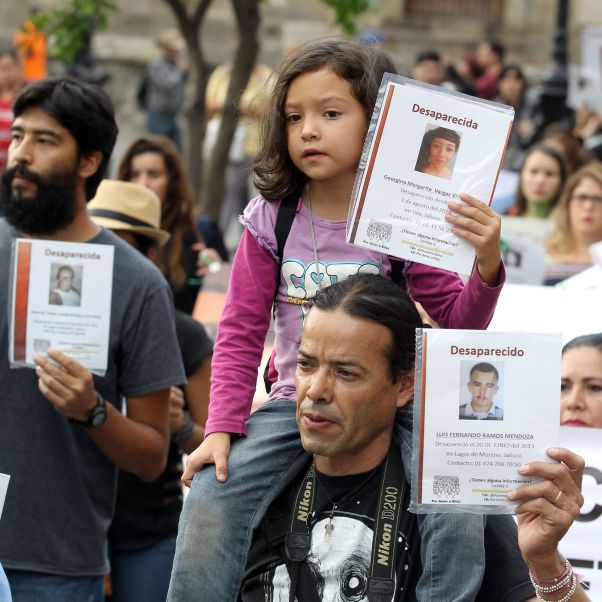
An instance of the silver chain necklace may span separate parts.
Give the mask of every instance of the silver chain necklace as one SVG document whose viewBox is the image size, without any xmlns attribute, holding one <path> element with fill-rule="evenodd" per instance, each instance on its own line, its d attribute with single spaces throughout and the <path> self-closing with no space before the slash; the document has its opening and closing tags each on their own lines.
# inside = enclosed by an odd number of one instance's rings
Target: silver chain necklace
<svg viewBox="0 0 602 602">
<path fill-rule="evenodd" d="M 315 233 L 313 219 L 312 201 L 311 196 L 310 187 L 309 183 L 306 188 L 307 192 L 309 211 L 310 230 L 311 234 L 314 257 L 315 263 L 316 277 L 318 281 L 318 285 L 321 292 L 323 289 L 321 275 L 319 265 Z"/>
<path fill-rule="evenodd" d="M 361 491 L 376 474 L 377 470 L 371 470 L 365 479 L 364 479 L 354 488 L 338 500 L 335 501 L 331 499 L 326 488 L 320 478 L 314 461 L 315 477 L 319 489 L 328 501 L 332 505 L 328 515 L 328 522 L 325 526 L 324 540 L 327 541 L 331 536 L 334 530 L 334 525 L 333 520 L 335 511 L 345 502 L 353 496 Z"/>
<path fill-rule="evenodd" d="M 310 227 L 316 272 L 316 276 L 318 279 L 318 284 L 321 291 L 323 290 L 322 281 L 320 277 L 319 263 L 317 249 L 314 226 L 313 219 L 312 201 L 310 189 L 310 184 L 308 183 L 306 187 L 308 201 L 309 215 Z M 384 268 L 384 257 L 383 253 L 379 253 L 380 269 L 381 276 Z"/>
</svg>

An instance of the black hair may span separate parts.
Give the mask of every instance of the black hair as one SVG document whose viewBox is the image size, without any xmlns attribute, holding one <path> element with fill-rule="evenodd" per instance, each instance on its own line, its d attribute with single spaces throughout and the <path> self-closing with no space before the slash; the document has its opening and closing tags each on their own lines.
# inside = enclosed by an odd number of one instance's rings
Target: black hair
<svg viewBox="0 0 602 602">
<path fill-rule="evenodd" d="M 505 46 L 500 42 L 496 40 L 487 40 L 486 42 L 489 46 L 491 50 L 498 58 L 500 63 L 502 63 L 504 59 L 505 53 Z"/>
<path fill-rule="evenodd" d="M 474 365 L 471 369 L 469 374 L 469 378 L 471 378 L 474 372 L 478 371 L 485 373 L 491 373 L 495 374 L 496 381 L 499 381 L 499 375 L 498 371 L 492 364 L 485 362 L 481 362 Z"/>
<path fill-rule="evenodd" d="M 377 97 L 382 77 L 385 72 L 396 73 L 396 67 L 383 49 L 377 44 L 363 44 L 357 41 L 327 39 L 310 42 L 299 47 L 285 58 L 273 77 L 274 83 L 263 119 L 261 140 L 254 165 L 254 184 L 268 202 L 277 202 L 291 194 L 299 194 L 308 179 L 294 164 L 288 151 L 286 119 L 284 108 L 289 88 L 294 79 L 303 74 L 316 71 L 326 67 L 348 83 L 352 94 L 363 107 L 366 118 L 366 131 Z"/>
<path fill-rule="evenodd" d="M 425 134 L 425 138 L 428 139 L 428 146 L 430 147 L 435 138 L 441 138 L 450 141 L 456 145 L 456 151 L 458 150 L 460 143 L 460 135 L 454 130 L 448 128 L 442 127 L 438 127 L 431 130 Z"/>
<path fill-rule="evenodd" d="M 415 66 L 425 61 L 434 61 L 440 63 L 441 61 L 441 56 L 437 51 L 433 50 L 428 50 L 419 53 L 416 57 L 414 64 Z"/>
<path fill-rule="evenodd" d="M 341 311 L 352 317 L 375 322 L 387 328 L 390 332 L 391 343 L 387 353 L 391 381 L 395 382 L 413 369 L 415 356 L 415 329 L 422 327 L 422 321 L 414 304 L 400 285 L 379 275 L 364 274 L 351 277 L 327 287 L 318 293 L 314 300 L 313 306 L 322 311 Z"/>
<path fill-rule="evenodd" d="M 589 347 L 597 349 L 602 354 L 602 333 L 594 333 L 591 334 L 579 336 L 566 343 L 562 349 L 562 354 L 570 350 L 581 347 Z"/>
<path fill-rule="evenodd" d="M 159 245 L 158 241 L 152 237 L 144 235 L 144 234 L 128 230 L 127 232 L 133 236 L 135 242 L 134 247 L 147 258 L 149 257 L 149 251 L 152 249 L 158 249 Z"/>
<path fill-rule="evenodd" d="M 79 156 L 85 156 L 99 150 L 103 156 L 96 173 L 86 179 L 86 200 L 91 200 L 94 196 L 98 186 L 105 174 L 118 132 L 113 105 L 108 95 L 98 86 L 84 83 L 72 77 L 53 77 L 34 82 L 24 88 L 17 96 L 13 105 L 13 112 L 15 119 L 31 108 L 37 108 L 56 120 L 72 135 L 76 142 Z"/>
<path fill-rule="evenodd" d="M 454 130 L 443 127 L 437 127 L 425 133 L 419 151 L 415 169 L 418 171 L 422 171 L 428 163 L 431 146 L 436 138 L 441 138 L 455 144 L 455 154 L 458 151 L 460 143 L 460 135 Z"/>
<path fill-rule="evenodd" d="M 528 85 L 528 81 L 523 71 L 519 65 L 515 64 L 507 64 L 500 70 L 499 79 L 500 80 L 504 79 L 509 73 L 514 73 L 521 82 L 526 86 Z"/>
</svg>

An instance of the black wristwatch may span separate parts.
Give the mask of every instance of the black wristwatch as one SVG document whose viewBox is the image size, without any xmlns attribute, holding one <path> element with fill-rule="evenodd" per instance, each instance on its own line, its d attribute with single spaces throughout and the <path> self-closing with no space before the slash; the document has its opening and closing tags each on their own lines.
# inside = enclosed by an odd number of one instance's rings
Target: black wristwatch
<svg viewBox="0 0 602 602">
<path fill-rule="evenodd" d="M 91 411 L 86 421 L 82 421 L 71 418 L 69 418 L 69 422 L 88 428 L 98 427 L 104 424 L 107 418 L 106 402 L 100 393 L 96 392 L 98 403 Z"/>
</svg>

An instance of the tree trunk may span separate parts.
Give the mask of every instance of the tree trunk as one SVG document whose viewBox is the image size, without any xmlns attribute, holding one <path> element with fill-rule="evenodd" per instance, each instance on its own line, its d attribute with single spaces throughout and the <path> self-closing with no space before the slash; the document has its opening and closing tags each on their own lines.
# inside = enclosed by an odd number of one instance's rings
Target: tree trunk
<svg viewBox="0 0 602 602">
<path fill-rule="evenodd" d="M 238 100 L 246 86 L 255 64 L 259 48 L 257 34 L 260 22 L 259 5 L 259 0 L 232 0 L 235 15 L 239 34 L 239 41 L 232 67 L 230 80 L 220 126 L 215 146 L 212 152 L 202 188 L 201 203 L 202 212 L 217 221 L 219 216 L 225 193 L 225 172 L 228 162 L 228 156 L 238 119 Z"/>
<path fill-rule="evenodd" d="M 182 0 L 164 0 L 172 9 L 176 17 L 180 31 L 186 42 L 188 57 L 190 64 L 190 77 L 192 82 L 193 92 L 192 100 L 186 114 L 188 133 L 188 142 L 187 165 L 189 178 L 192 190 L 198 202 L 200 195 L 202 176 L 202 148 L 205 131 L 205 92 L 210 70 L 205 60 L 203 51 L 199 39 L 200 28 L 211 0 L 201 0 L 194 6 L 194 10 L 190 14 L 187 10 L 185 5 Z"/>
</svg>

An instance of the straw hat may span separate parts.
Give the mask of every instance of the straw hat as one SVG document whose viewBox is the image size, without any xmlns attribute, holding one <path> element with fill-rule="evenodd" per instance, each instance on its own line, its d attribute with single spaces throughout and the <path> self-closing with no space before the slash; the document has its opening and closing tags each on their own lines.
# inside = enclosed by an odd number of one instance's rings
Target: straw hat
<svg viewBox="0 0 602 602">
<path fill-rule="evenodd" d="M 177 29 L 171 28 L 160 33 L 157 39 L 158 45 L 174 52 L 179 52 L 184 49 L 185 45 L 185 41 Z"/>
<path fill-rule="evenodd" d="M 157 240 L 161 246 L 170 238 L 170 234 L 160 228 L 161 203 L 157 195 L 149 189 L 139 184 L 129 182 L 104 179 L 100 184 L 96 196 L 88 203 L 88 212 L 94 222 L 103 227 L 116 230 L 125 230 L 141 234 Z"/>
</svg>

